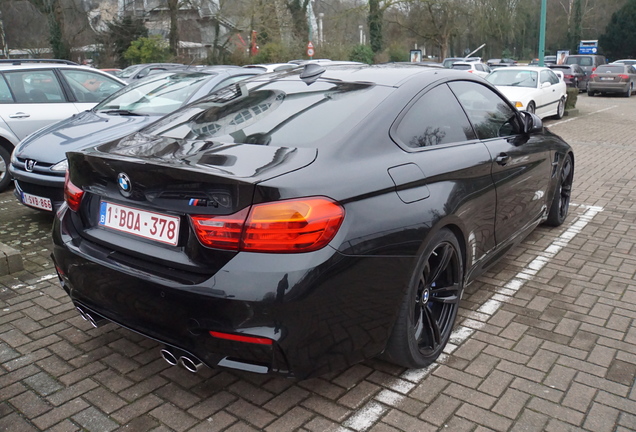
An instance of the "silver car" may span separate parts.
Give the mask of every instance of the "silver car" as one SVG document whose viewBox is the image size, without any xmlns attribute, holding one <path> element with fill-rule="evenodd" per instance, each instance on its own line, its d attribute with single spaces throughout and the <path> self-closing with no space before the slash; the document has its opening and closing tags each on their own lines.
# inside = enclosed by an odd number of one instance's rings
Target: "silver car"
<svg viewBox="0 0 636 432">
<path fill-rule="evenodd" d="M 124 82 L 119 79 L 99 70 L 73 64 L 59 63 L 35 63 L 17 60 L 9 62 L 0 62 L 0 191 L 6 189 L 10 183 L 8 169 L 11 154 L 15 146 L 28 135 L 43 127 L 89 109 L 114 92 L 125 86 Z"/>
</svg>

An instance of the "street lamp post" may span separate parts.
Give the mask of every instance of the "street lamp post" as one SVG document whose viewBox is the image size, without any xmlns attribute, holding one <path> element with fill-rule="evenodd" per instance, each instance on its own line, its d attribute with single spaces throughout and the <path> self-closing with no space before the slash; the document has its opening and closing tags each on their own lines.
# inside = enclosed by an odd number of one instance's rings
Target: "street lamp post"
<svg viewBox="0 0 636 432">
<path fill-rule="evenodd" d="M 540 24 L 539 47 L 538 57 L 539 59 L 539 66 L 544 66 L 545 44 L 546 20 L 546 0 L 541 0 L 541 9 Z"/>
</svg>

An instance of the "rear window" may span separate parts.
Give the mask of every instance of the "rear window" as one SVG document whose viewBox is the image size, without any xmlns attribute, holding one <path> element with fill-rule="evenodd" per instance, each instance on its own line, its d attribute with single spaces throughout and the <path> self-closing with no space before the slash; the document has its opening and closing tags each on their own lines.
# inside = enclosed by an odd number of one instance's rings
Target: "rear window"
<svg viewBox="0 0 636 432">
<path fill-rule="evenodd" d="M 309 85 L 299 80 L 268 82 L 257 81 L 236 83 L 194 104 L 189 105 L 142 130 L 142 133 L 177 139 L 221 141 L 225 143 L 240 143 L 294 147 L 319 147 L 332 141 L 323 139 L 332 133 L 341 136 L 347 133 L 392 92 L 392 88 L 365 83 L 319 80 Z"/>
<path fill-rule="evenodd" d="M 621 73 L 625 72 L 625 67 L 621 65 L 620 66 L 616 65 L 603 65 L 605 66 L 600 66 L 596 69 L 596 73 Z"/>
<path fill-rule="evenodd" d="M 470 65 L 458 64 L 456 63 L 452 65 L 451 69 L 464 70 L 470 70 L 471 68 L 471 66 Z"/>
<path fill-rule="evenodd" d="M 567 57 L 565 63 L 568 64 L 577 64 L 581 66 L 591 66 L 593 65 L 593 61 L 592 57 L 575 57 L 569 56 L 571 57 Z"/>
</svg>

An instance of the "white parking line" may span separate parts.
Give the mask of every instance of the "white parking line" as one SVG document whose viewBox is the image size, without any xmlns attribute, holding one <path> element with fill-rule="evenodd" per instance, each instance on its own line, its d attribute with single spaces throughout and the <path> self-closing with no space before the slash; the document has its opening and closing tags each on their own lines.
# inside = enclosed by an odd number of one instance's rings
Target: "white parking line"
<svg viewBox="0 0 636 432">
<path fill-rule="evenodd" d="M 375 424 L 388 410 L 406 398 L 402 391 L 412 388 L 421 382 L 441 364 L 445 362 L 450 354 L 476 331 L 483 327 L 486 321 L 494 315 L 504 303 L 509 303 L 516 292 L 520 289 L 530 280 L 578 234 L 582 231 L 589 222 L 599 213 L 603 211 L 603 207 L 578 205 L 578 207 L 586 209 L 583 215 L 577 217 L 570 227 L 556 239 L 522 270 L 503 286 L 497 289 L 491 299 L 485 302 L 477 311 L 470 314 L 460 327 L 454 330 L 444 351 L 436 363 L 424 369 L 407 370 L 392 382 L 385 384 L 390 390 L 386 389 L 382 391 L 345 421 L 343 425 L 337 429 L 338 432 L 353 431 L 363 432 Z M 405 381 L 415 385 L 405 384 Z"/>
<path fill-rule="evenodd" d="M 605 111 L 618 107 L 615 105 L 609 107 L 586 114 L 584 116 L 578 117 L 568 118 L 570 119 L 560 121 L 546 125 L 546 127 L 550 127 L 566 123 L 575 120 L 592 115 Z"/>
</svg>

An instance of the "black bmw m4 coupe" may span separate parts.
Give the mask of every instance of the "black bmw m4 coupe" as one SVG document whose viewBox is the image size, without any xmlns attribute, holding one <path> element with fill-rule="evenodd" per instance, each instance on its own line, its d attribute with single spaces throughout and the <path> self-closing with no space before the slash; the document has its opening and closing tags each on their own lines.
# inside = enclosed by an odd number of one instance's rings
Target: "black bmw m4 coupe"
<svg viewBox="0 0 636 432">
<path fill-rule="evenodd" d="M 568 214 L 575 160 L 570 145 L 544 128 L 541 120 L 533 114 L 517 111 L 492 85 L 466 72 L 407 65 L 361 65 L 329 66 L 310 64 L 296 69 L 263 75 L 238 83 L 184 107 L 130 136 L 69 154 L 64 204 L 57 214 L 53 230 L 55 264 L 62 285 L 82 315 L 96 325 L 108 320 L 164 344 L 163 359 L 195 371 L 204 365 L 303 378 L 326 373 L 378 355 L 406 368 L 422 368 L 434 362 L 450 338 L 464 288 L 541 223 L 558 227 Z"/>
</svg>

